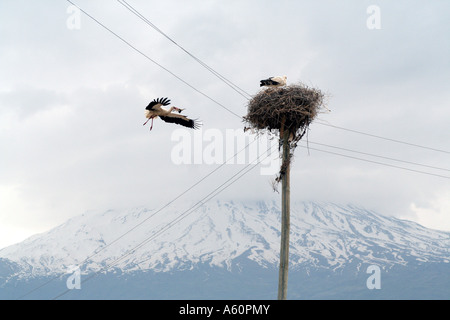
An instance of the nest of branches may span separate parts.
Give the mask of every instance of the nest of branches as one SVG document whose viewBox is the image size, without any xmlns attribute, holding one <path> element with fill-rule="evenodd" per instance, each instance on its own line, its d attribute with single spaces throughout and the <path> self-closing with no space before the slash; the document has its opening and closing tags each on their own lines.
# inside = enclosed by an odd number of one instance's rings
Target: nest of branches
<svg viewBox="0 0 450 320">
<path fill-rule="evenodd" d="M 258 133 L 267 131 L 270 133 L 279 132 L 280 136 L 280 148 L 283 143 L 283 137 L 288 137 L 290 153 L 287 161 L 283 161 L 279 175 L 276 180 L 278 183 L 282 178 L 298 141 L 303 137 L 312 121 L 314 120 L 322 108 L 325 108 L 324 103 L 325 96 L 320 90 L 308 87 L 302 84 L 294 84 L 292 85 L 276 88 L 269 88 L 262 91 L 252 98 L 248 104 L 248 112 L 244 119 L 248 129 L 252 129 Z"/>
<path fill-rule="evenodd" d="M 244 117 L 244 121 L 248 123 L 252 129 L 259 130 L 267 130 L 271 132 L 274 130 L 287 130 L 293 134 L 304 131 L 317 115 L 324 102 L 324 95 L 320 90 L 308 87 L 302 84 L 296 84 L 277 88 L 269 88 L 260 92 L 249 101 L 248 108 L 248 114 Z"/>
</svg>

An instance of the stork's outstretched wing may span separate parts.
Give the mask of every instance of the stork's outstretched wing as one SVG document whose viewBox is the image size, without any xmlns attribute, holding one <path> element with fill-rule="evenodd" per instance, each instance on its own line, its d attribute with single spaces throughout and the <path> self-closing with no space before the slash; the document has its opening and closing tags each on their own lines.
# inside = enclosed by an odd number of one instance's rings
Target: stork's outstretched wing
<svg viewBox="0 0 450 320">
<path fill-rule="evenodd" d="M 197 120 L 190 119 L 183 115 L 172 113 L 166 116 L 160 116 L 161 119 L 166 122 L 178 124 L 186 127 L 194 129 L 198 129 L 201 125 Z"/>
<path fill-rule="evenodd" d="M 162 106 L 166 106 L 170 104 L 170 100 L 167 98 L 157 98 L 159 99 L 154 99 L 146 108 L 146 110 L 155 110 L 161 107 Z"/>
</svg>

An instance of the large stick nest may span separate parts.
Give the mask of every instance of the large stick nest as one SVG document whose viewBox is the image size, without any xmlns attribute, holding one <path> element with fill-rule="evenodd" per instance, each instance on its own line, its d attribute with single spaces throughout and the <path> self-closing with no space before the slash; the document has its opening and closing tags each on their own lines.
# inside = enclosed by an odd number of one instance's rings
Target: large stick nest
<svg viewBox="0 0 450 320">
<path fill-rule="evenodd" d="M 260 130 L 267 130 L 271 132 L 274 130 L 288 130 L 291 134 L 296 135 L 300 134 L 306 130 L 309 125 L 317 115 L 324 102 L 324 95 L 320 90 L 308 87 L 302 84 L 296 84 L 277 88 L 269 88 L 262 91 L 255 96 L 249 101 L 248 108 L 248 114 L 244 117 L 244 121 L 248 123 L 251 129 Z"/>
<path fill-rule="evenodd" d="M 278 131 L 280 136 L 280 148 L 284 141 L 283 138 L 287 132 L 289 147 L 289 154 L 282 163 L 279 174 L 272 185 L 276 191 L 276 185 L 283 177 L 290 162 L 298 141 L 302 138 L 322 107 L 326 109 L 324 102 L 325 95 L 320 90 L 308 87 L 302 84 L 295 84 L 276 88 L 269 88 L 260 92 L 249 101 L 248 108 L 248 114 L 244 117 L 244 121 L 250 126 L 246 128 L 254 130 L 258 133 Z"/>
</svg>

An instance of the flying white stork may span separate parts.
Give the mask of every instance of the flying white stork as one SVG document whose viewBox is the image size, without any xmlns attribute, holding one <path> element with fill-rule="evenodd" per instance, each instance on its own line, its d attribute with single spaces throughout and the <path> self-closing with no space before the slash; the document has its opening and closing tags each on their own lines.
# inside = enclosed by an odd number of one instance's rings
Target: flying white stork
<svg viewBox="0 0 450 320">
<path fill-rule="evenodd" d="M 287 76 L 279 76 L 275 77 L 271 77 L 267 79 L 263 80 L 260 81 L 260 87 L 264 86 L 269 87 L 277 87 L 286 85 L 287 81 Z"/>
<path fill-rule="evenodd" d="M 165 122 L 178 124 L 186 127 L 194 129 L 198 129 L 200 125 L 196 120 L 190 119 L 183 115 L 173 113 L 173 111 L 180 113 L 184 110 L 173 106 L 168 109 L 161 108 L 163 106 L 167 106 L 170 104 L 170 100 L 167 98 L 160 98 L 158 99 L 154 99 L 146 108 L 145 115 L 148 120 L 142 125 L 146 125 L 148 121 L 152 120 L 150 130 L 152 130 L 153 126 L 153 120 L 158 117 Z"/>
</svg>

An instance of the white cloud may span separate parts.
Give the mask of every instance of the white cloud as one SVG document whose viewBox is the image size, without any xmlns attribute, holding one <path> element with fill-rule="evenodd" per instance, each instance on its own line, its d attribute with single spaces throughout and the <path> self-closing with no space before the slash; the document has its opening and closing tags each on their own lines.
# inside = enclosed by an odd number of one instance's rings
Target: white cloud
<svg viewBox="0 0 450 320">
<path fill-rule="evenodd" d="M 440 230 L 445 230 L 450 231 L 450 192 L 448 190 L 437 195 L 425 204 L 421 205 L 415 203 L 417 202 L 412 202 L 410 206 L 411 211 L 416 215 L 416 221 L 421 224 L 427 227 Z"/>
<path fill-rule="evenodd" d="M 23 240 L 33 234 L 44 231 L 53 226 L 53 223 L 47 223 L 40 221 L 40 217 L 32 214 L 35 207 L 30 203 L 29 199 L 25 198 L 22 192 L 22 185 L 0 185 L 0 248 Z"/>
</svg>

